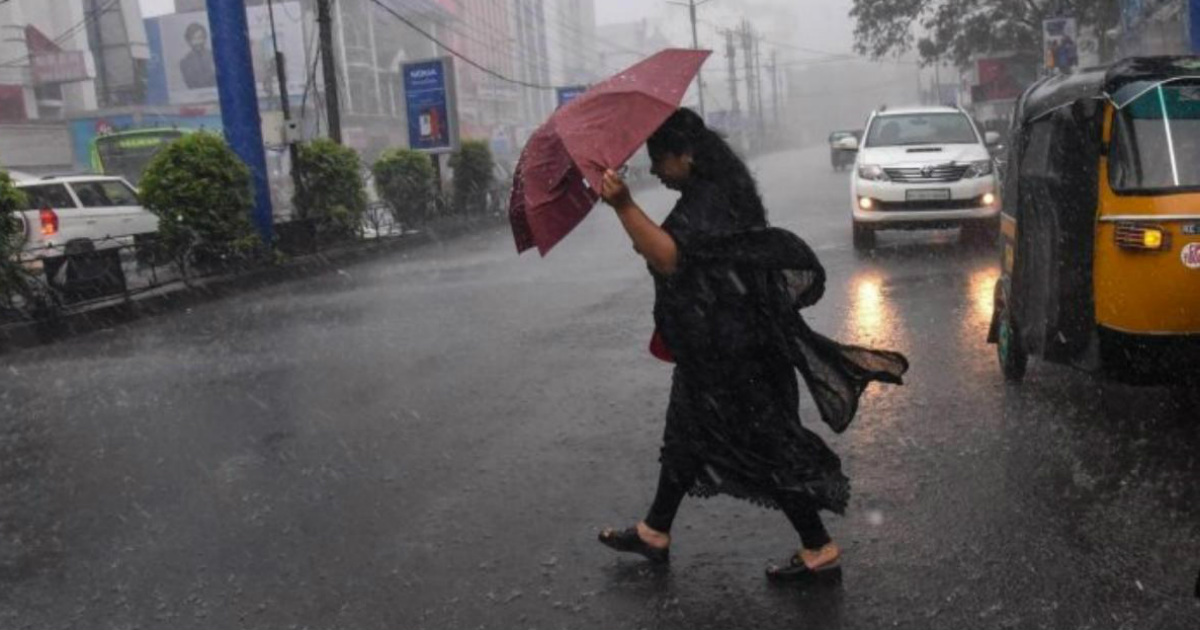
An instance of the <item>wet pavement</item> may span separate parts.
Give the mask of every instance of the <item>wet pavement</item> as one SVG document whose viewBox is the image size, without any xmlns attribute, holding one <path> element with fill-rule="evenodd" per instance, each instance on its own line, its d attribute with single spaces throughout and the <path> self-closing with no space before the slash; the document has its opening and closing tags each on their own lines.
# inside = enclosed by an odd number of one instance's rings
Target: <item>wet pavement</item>
<svg viewBox="0 0 1200 630">
<path fill-rule="evenodd" d="M 808 590 L 767 585 L 761 570 L 793 549 L 797 540 L 781 515 L 726 498 L 686 501 L 676 525 L 671 568 L 663 571 L 612 553 L 594 541 L 600 526 L 632 524 L 651 498 L 670 369 L 647 355 L 652 286 L 610 212 L 601 207 L 546 260 L 514 256 L 510 235 L 496 231 L 411 251 L 0 358 L 0 628 L 692 629 L 773 628 L 1200 628 L 1200 603 L 1191 595 L 1200 565 L 1200 413 L 1185 393 L 1110 385 L 1069 369 L 1033 362 L 1024 385 L 1005 386 L 985 337 L 997 269 L 995 253 L 959 244 L 954 232 L 884 234 L 874 256 L 857 256 L 850 247 L 847 174 L 830 172 L 824 148 L 772 155 L 755 163 L 775 224 L 796 230 L 814 245 L 830 272 L 830 290 L 807 316 L 815 329 L 847 341 L 901 350 L 913 361 L 907 387 L 870 389 L 853 428 L 839 437 L 817 428 L 843 457 L 855 491 L 847 517 L 827 519 L 846 555 L 841 587 Z M 657 217 L 670 208 L 671 194 L 656 189 L 636 196 Z M 808 400 L 800 412 L 814 429 L 819 422 Z"/>
</svg>

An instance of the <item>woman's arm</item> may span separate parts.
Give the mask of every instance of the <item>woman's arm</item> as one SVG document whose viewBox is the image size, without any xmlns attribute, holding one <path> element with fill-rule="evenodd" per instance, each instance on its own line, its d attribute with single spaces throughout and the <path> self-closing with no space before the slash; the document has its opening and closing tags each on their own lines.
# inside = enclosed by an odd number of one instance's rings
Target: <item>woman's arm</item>
<svg viewBox="0 0 1200 630">
<path fill-rule="evenodd" d="M 605 172 L 601 193 L 602 199 L 613 208 L 634 245 L 634 249 L 645 258 L 648 263 L 656 272 L 666 275 L 674 274 L 678 265 L 678 248 L 673 238 L 664 230 L 649 218 L 633 200 L 628 188 L 619 175 L 611 170 Z"/>
</svg>

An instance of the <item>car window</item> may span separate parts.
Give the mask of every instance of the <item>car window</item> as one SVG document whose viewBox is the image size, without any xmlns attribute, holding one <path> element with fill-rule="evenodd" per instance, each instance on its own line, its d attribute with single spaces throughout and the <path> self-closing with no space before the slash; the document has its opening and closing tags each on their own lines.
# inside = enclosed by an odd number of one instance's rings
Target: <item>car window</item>
<svg viewBox="0 0 1200 630">
<path fill-rule="evenodd" d="M 973 144 L 980 141 L 969 118 L 963 114 L 953 113 L 929 114 L 893 115 L 877 117 L 869 130 L 867 147 L 906 146 L 928 144 Z"/>
<path fill-rule="evenodd" d="M 77 207 L 64 184 L 45 184 L 21 187 L 27 198 L 26 209 L 35 210 L 46 208 L 60 209 L 65 208 L 69 209 Z"/>
<path fill-rule="evenodd" d="M 121 181 L 104 181 L 75 183 L 71 185 L 84 208 L 101 208 L 105 207 L 138 205 L 138 201 L 132 190 Z"/>
</svg>

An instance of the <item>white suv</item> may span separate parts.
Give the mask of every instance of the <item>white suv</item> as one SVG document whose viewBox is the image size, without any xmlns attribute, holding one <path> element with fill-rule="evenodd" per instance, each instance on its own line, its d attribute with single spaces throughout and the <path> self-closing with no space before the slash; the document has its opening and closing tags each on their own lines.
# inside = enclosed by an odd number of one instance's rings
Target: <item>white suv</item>
<svg viewBox="0 0 1200 630">
<path fill-rule="evenodd" d="M 43 274 L 50 286 L 58 290 L 63 301 L 71 302 L 121 293 L 127 288 L 120 249 L 137 244 L 140 263 L 144 258 L 148 239 L 153 239 L 158 227 L 158 218 L 141 206 L 134 190 L 125 179 L 103 176 L 71 176 L 65 177 L 23 178 L 15 185 L 26 195 L 27 205 L 16 213 L 24 229 L 18 237 L 22 247 L 18 259 L 31 272 Z"/>
<path fill-rule="evenodd" d="M 23 255 L 25 259 L 44 259 L 74 253 L 78 245 L 89 251 L 118 248 L 130 244 L 134 236 L 156 233 L 159 219 L 140 205 L 135 191 L 123 178 L 103 176 L 70 176 L 20 180 L 15 184 L 27 197 L 26 209 L 18 213 L 25 228 Z"/>
<path fill-rule="evenodd" d="M 859 147 L 851 187 L 854 246 L 857 250 L 873 247 L 875 232 L 879 230 L 925 229 L 963 227 L 967 234 L 994 240 L 999 230 L 999 185 L 994 162 L 988 147 L 1000 139 L 992 132 L 982 136 L 970 116 L 960 109 L 945 107 L 922 107 L 872 112 Z"/>
</svg>

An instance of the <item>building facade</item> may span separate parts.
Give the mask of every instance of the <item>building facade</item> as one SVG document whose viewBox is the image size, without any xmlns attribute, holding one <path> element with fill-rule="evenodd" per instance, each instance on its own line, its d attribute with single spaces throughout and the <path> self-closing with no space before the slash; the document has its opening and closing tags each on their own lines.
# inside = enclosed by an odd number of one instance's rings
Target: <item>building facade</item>
<svg viewBox="0 0 1200 630">
<path fill-rule="evenodd" d="M 0 5 L 0 122 L 20 122 L 54 120 L 96 108 L 140 104 L 145 95 L 149 51 L 138 0 L 10 0 Z"/>
</svg>

